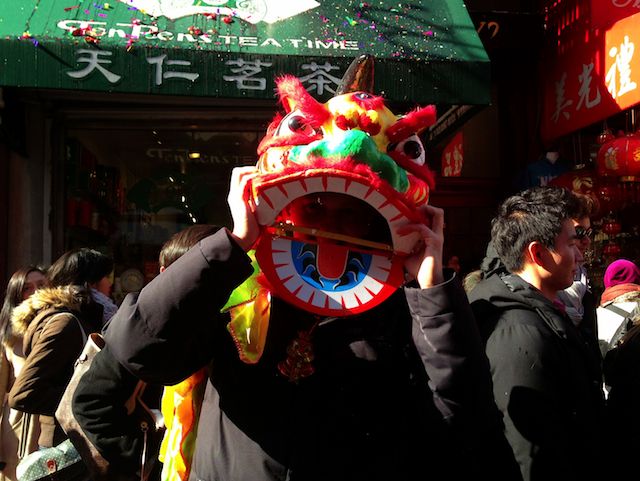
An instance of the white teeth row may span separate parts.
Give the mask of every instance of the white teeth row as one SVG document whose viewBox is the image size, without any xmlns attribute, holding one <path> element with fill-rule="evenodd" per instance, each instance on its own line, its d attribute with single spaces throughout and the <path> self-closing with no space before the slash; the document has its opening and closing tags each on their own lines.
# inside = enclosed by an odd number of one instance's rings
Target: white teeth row
<svg viewBox="0 0 640 481">
<path fill-rule="evenodd" d="M 354 309 L 368 302 L 383 289 L 383 284 L 388 280 L 392 262 L 387 258 L 382 256 L 373 256 L 370 269 L 365 279 L 353 289 L 346 291 L 325 292 L 315 289 L 302 279 L 294 269 L 290 245 L 290 241 L 285 239 L 272 239 L 273 260 L 277 275 L 287 290 L 293 294 L 304 303 L 310 302 L 313 306 L 338 310 L 343 309 L 343 305 L 348 309 Z"/>
<path fill-rule="evenodd" d="M 326 192 L 344 194 L 363 200 L 373 207 L 387 220 L 391 232 L 394 250 L 401 253 L 410 253 L 418 239 L 418 234 L 400 236 L 396 234 L 397 228 L 410 223 L 409 219 L 394 205 L 384 196 L 367 185 L 359 182 L 342 178 L 322 175 L 313 177 L 308 176 L 291 180 L 259 191 L 256 201 L 256 214 L 259 225 L 272 225 L 280 212 L 289 204 L 296 199 L 308 194 Z"/>
</svg>

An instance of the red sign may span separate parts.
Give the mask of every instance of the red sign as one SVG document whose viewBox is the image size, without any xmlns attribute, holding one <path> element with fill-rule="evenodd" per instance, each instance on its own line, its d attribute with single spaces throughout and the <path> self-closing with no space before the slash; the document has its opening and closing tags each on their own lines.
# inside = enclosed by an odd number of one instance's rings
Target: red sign
<svg viewBox="0 0 640 481">
<path fill-rule="evenodd" d="M 442 152 L 441 164 L 442 168 L 441 171 L 443 177 L 457 177 L 461 176 L 463 164 L 463 135 L 461 131 L 455 135 Z"/>
<path fill-rule="evenodd" d="M 640 102 L 640 13 L 616 22 L 608 31 L 594 30 L 580 33 L 560 47 L 562 53 L 557 55 L 555 65 L 551 70 L 552 74 L 547 77 L 544 94 L 542 129 L 541 133 L 544 140 L 549 141 L 599 121 Z"/>
<path fill-rule="evenodd" d="M 640 13 L 640 0 L 591 0 L 591 23 L 592 27 L 601 27 L 608 28 L 616 22 L 624 18 Z"/>
</svg>

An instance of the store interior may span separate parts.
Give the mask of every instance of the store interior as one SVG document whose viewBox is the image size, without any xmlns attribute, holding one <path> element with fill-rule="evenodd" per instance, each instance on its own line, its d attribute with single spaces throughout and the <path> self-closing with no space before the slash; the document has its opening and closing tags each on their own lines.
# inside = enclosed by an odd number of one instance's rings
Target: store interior
<svg viewBox="0 0 640 481">
<path fill-rule="evenodd" d="M 89 246 L 114 256 L 115 264 L 114 296 L 118 302 L 126 293 L 136 291 L 159 273 L 158 257 L 162 244 L 173 234 L 190 225 L 203 224 L 230 225 L 230 216 L 226 202 L 230 174 L 233 167 L 254 164 L 256 150 L 262 131 L 230 131 L 138 129 L 81 129 L 68 129 L 65 141 L 65 216 L 64 243 L 66 249 Z"/>
</svg>

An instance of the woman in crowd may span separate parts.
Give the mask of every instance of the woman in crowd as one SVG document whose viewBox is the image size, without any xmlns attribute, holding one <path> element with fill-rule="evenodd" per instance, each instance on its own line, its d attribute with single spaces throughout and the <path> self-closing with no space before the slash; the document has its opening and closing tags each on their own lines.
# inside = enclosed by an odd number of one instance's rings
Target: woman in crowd
<svg viewBox="0 0 640 481">
<path fill-rule="evenodd" d="M 16 334 L 23 336 L 23 348 L 26 361 L 9 394 L 9 404 L 12 408 L 37 416 L 40 426 L 39 447 L 53 447 L 66 439 L 66 435 L 56 420 L 54 414 L 67 384 L 72 376 L 75 362 L 82 350 L 88 335 L 99 330 L 102 325 L 103 307 L 92 298 L 90 283 L 96 279 L 96 272 L 109 262 L 107 257 L 97 251 L 82 248 L 64 253 L 47 271 L 48 287 L 37 291 L 34 295 L 15 308 L 12 317 L 12 328 Z"/>
<path fill-rule="evenodd" d="M 628 260 L 621 259 L 612 263 L 605 271 L 604 280 L 605 289 L 601 298 L 601 305 L 598 309 L 598 322 L 600 333 L 601 345 L 607 349 L 604 365 L 605 386 L 609 389 L 607 410 L 609 415 L 607 439 L 617 460 L 611 465 L 610 479 L 623 479 L 635 466 L 635 459 L 640 446 L 640 415 L 638 409 L 640 397 L 640 268 L 634 263 Z"/>
<path fill-rule="evenodd" d="M 630 317 L 640 300 L 640 268 L 630 260 L 620 259 L 611 263 L 606 269 L 603 281 L 605 289 L 601 296 L 600 305 L 597 310 L 599 342 L 604 355 L 607 351 L 615 346 L 628 329 L 627 320 L 634 321 Z"/>
<path fill-rule="evenodd" d="M 95 357 L 91 366 L 81 379 L 75 392 L 73 410 L 80 425 L 100 453 L 109 463 L 108 479 L 141 479 L 158 480 L 161 467 L 151 461 L 158 458 L 159 440 L 152 436 L 147 449 L 145 468 L 148 476 L 142 476 L 141 464 L 144 440 L 136 415 L 127 415 L 125 404 L 138 384 L 138 379 L 128 372 L 112 355 L 111 346 L 107 344 Z M 162 479 L 169 481 L 187 478 L 193 446 L 181 444 L 184 427 L 177 422 L 176 411 L 184 412 L 188 410 L 193 416 L 191 420 L 193 427 L 197 421 L 197 410 L 193 411 L 188 405 L 196 394 L 189 388 L 194 386 L 193 379 L 189 378 L 179 385 L 166 388 L 163 403 L 163 413 L 169 422 L 164 448 Z M 194 225 L 175 234 L 163 245 L 159 258 L 161 273 L 199 241 L 219 230 L 217 225 Z M 147 385 L 144 400 L 151 409 L 160 405 L 160 385 Z M 204 375 L 200 374 L 199 379 L 205 379 Z"/>
<path fill-rule="evenodd" d="M 110 298 L 113 281 L 114 262 L 111 258 L 95 250 L 85 248 L 69 252 L 61 258 L 62 263 L 53 275 L 52 283 L 56 285 L 79 285 L 88 287 L 94 301 L 101 305 L 103 309 L 102 324 L 106 323 L 117 311 L 117 307 Z"/>
<path fill-rule="evenodd" d="M 13 274 L 8 283 L 0 315 L 0 391 L 2 398 L 2 402 L 0 430 L 0 481 L 12 481 L 16 479 L 15 472 L 18 460 L 37 449 L 37 441 L 39 434 L 39 423 L 28 423 L 28 417 L 24 417 L 22 412 L 10 408 L 7 403 L 6 395 L 11 388 L 16 377 L 20 374 L 24 361 L 24 356 L 22 348 L 22 337 L 13 332 L 10 321 L 13 309 L 46 284 L 45 272 L 37 267 L 31 266 L 18 270 Z M 24 432 L 24 437 L 19 435 Z M 21 437 L 23 442 L 19 443 Z"/>
</svg>

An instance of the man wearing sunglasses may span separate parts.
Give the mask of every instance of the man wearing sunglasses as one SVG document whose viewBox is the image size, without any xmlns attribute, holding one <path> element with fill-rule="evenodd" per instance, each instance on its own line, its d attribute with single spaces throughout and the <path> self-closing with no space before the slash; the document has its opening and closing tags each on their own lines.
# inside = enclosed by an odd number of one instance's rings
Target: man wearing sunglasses
<svg viewBox="0 0 640 481">
<path fill-rule="evenodd" d="M 571 320 L 557 298 L 557 294 L 571 285 L 583 260 L 575 227 L 578 199 L 566 189 L 546 186 L 528 189 L 505 200 L 492 221 L 491 238 L 492 246 L 504 266 L 497 266 L 498 274 L 486 277 L 468 294 L 471 305 L 485 340 L 486 353 L 490 362 L 495 400 L 505 419 L 505 434 L 511 446 L 525 481 L 576 480 L 580 481 L 603 479 L 608 463 L 603 437 L 605 401 L 599 386 L 602 377 L 600 353 L 594 338 L 592 343 Z"/>
<path fill-rule="evenodd" d="M 596 314 L 597 300 L 591 289 L 586 269 L 582 261 L 579 266 L 571 286 L 558 293 L 558 297 L 564 306 L 567 314 L 576 326 L 590 339 L 597 340 L 597 329 Z M 595 211 L 595 205 L 591 197 L 580 194 L 575 194 L 578 201 L 576 212 L 572 212 L 572 220 L 576 233 L 576 245 L 584 259 L 586 255 L 586 251 L 590 248 L 594 229 L 591 226 L 591 217 Z"/>
</svg>

